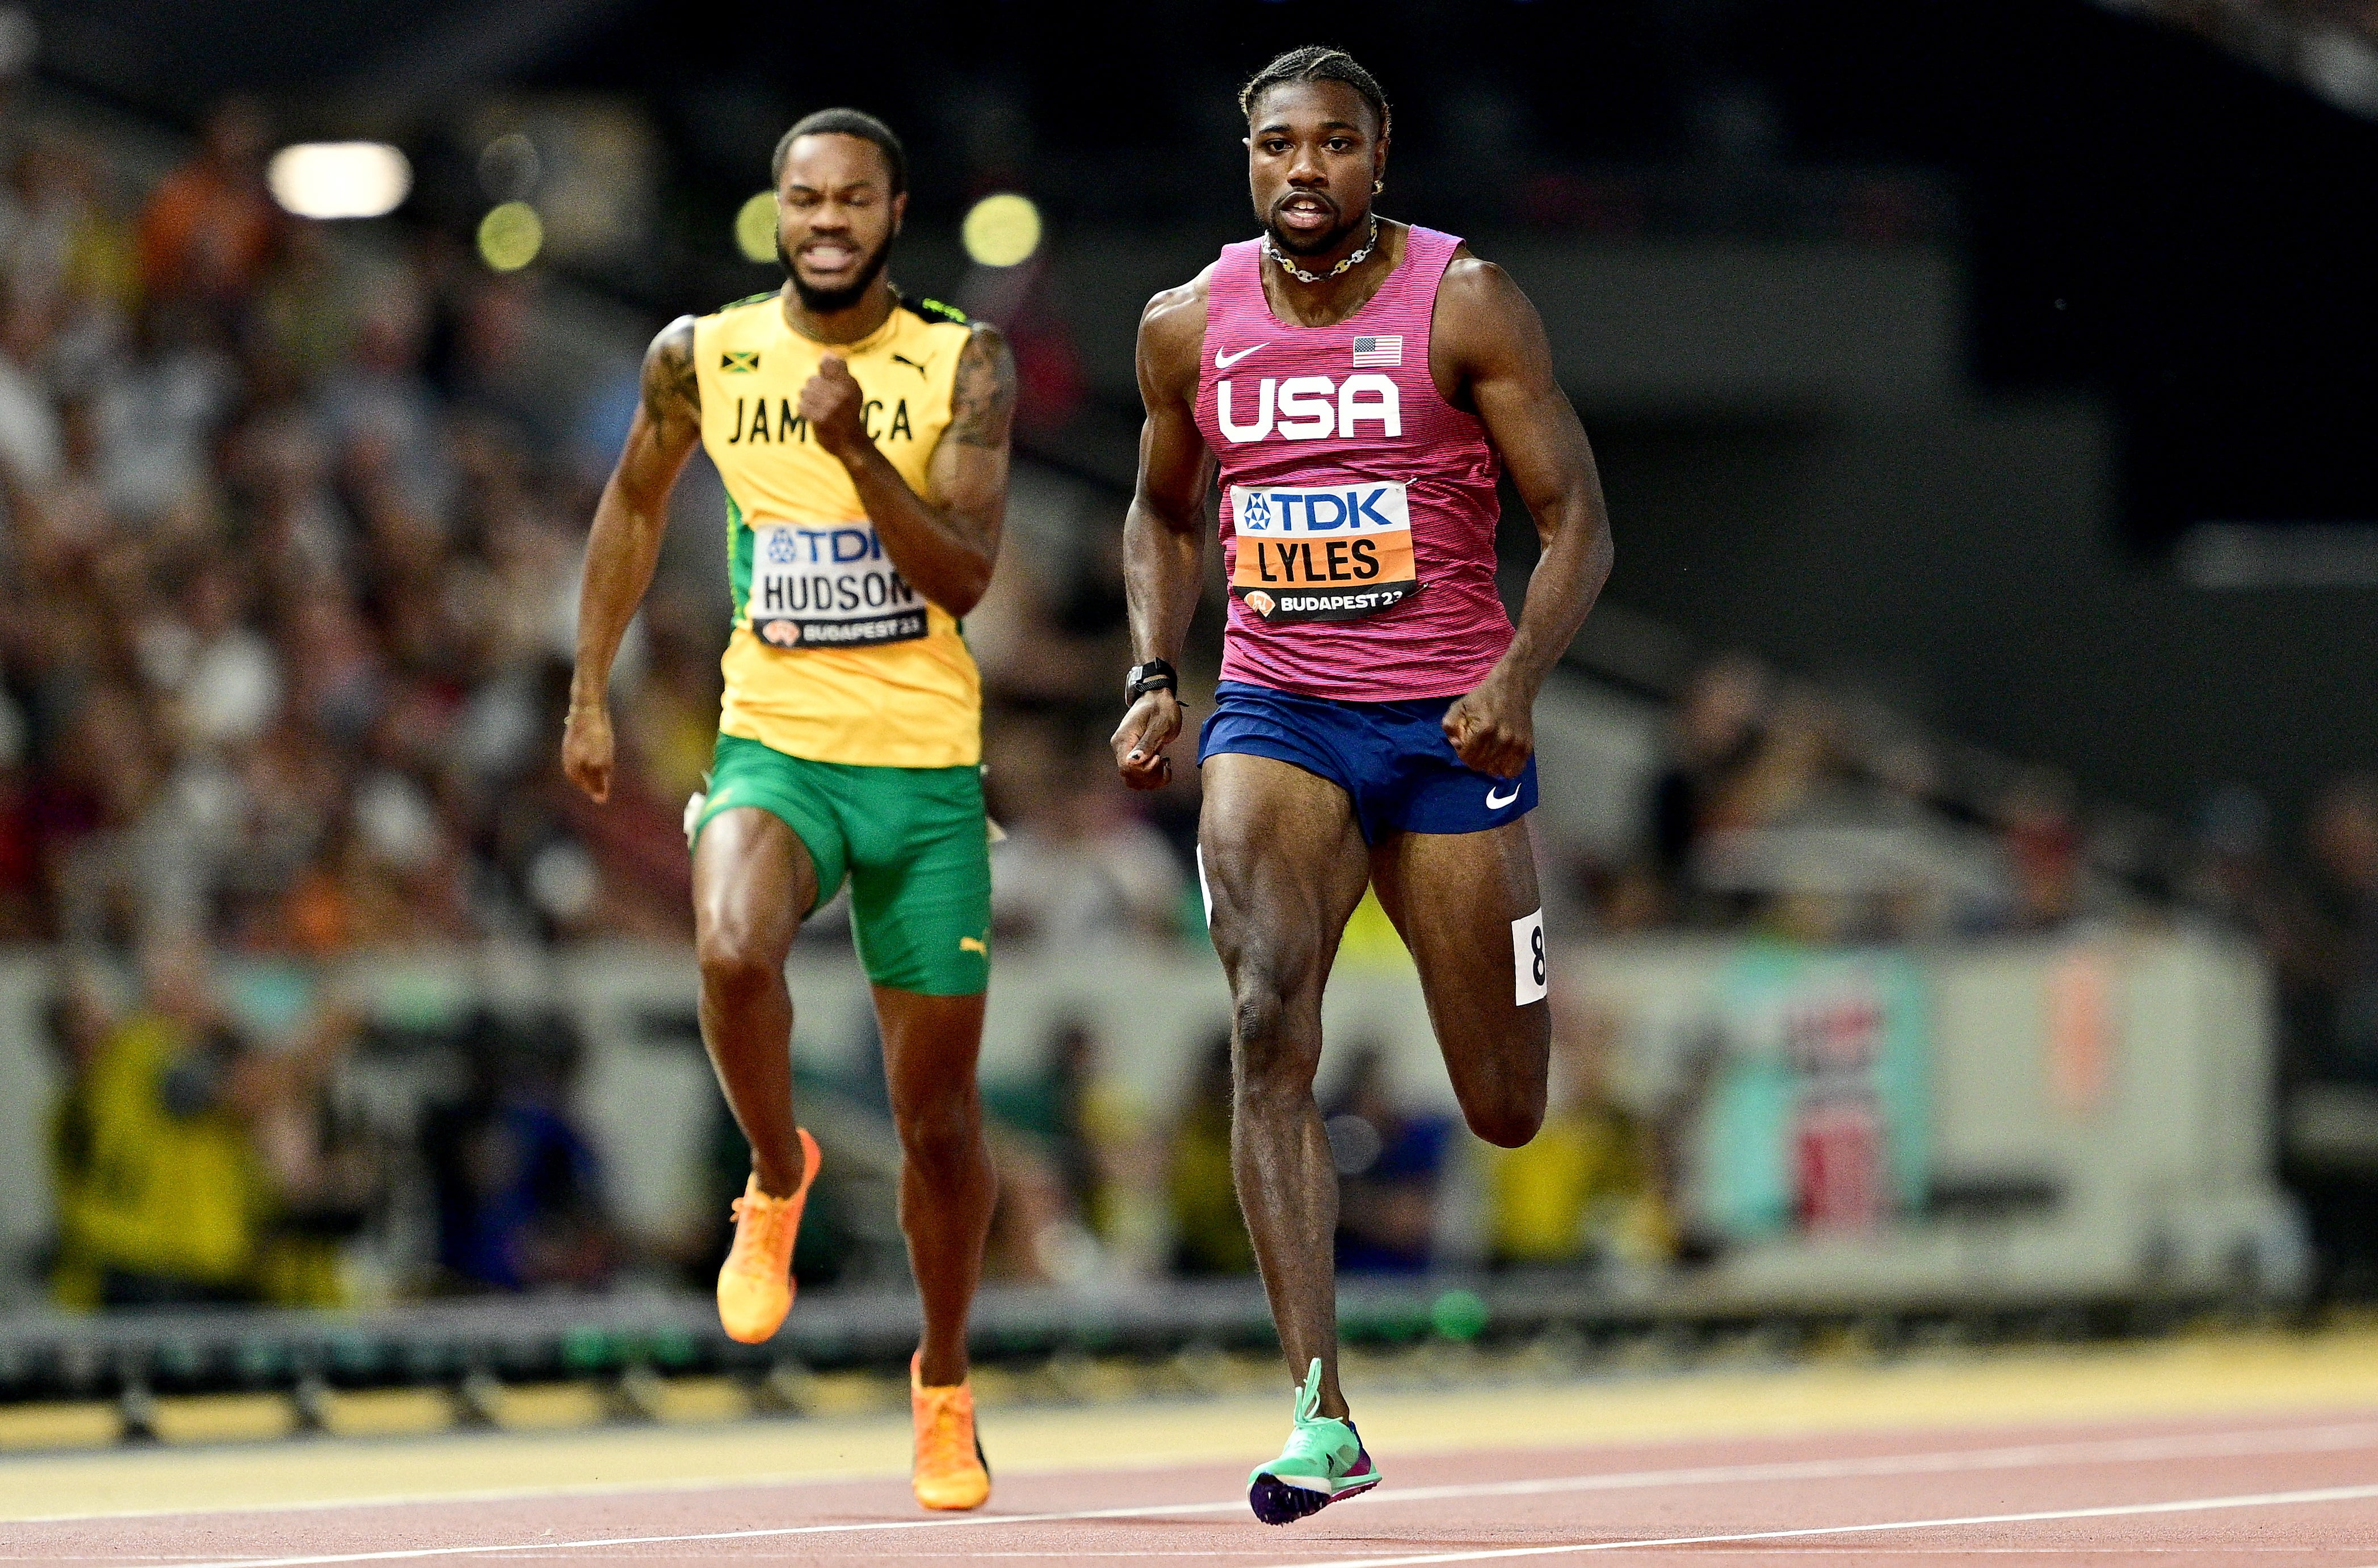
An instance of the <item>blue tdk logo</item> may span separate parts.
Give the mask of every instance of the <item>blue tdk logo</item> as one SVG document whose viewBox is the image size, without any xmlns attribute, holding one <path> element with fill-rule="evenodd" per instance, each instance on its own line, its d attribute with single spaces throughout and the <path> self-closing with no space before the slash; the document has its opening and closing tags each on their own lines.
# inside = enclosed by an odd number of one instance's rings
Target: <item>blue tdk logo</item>
<svg viewBox="0 0 2378 1568">
<path fill-rule="evenodd" d="M 1305 491 L 1243 487 L 1234 489 L 1233 521 L 1239 529 L 1251 533 L 1292 534 L 1319 533 L 1335 531 L 1376 532 L 1405 530 L 1409 525 L 1404 486 L 1400 483 Z"/>
</svg>

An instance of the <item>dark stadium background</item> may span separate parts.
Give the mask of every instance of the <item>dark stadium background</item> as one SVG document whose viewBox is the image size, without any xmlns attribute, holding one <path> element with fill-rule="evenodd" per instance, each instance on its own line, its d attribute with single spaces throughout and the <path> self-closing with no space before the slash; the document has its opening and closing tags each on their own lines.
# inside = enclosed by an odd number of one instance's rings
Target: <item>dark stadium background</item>
<svg viewBox="0 0 2378 1568">
<path fill-rule="evenodd" d="M 2097 519 L 2118 572 L 2162 573 L 2194 522 L 2361 523 L 2378 517 L 2378 467 L 2368 461 L 2378 259 L 2378 129 L 2194 35 L 2074 0 L 1946 0 L 1920 6 L 1707 0 L 1693 4 L 1155 4 L 1098 8 L 1017 4 L 772 7 L 721 4 L 297 5 L 264 0 L 53 0 L 38 6 L 56 75 L 167 124 L 186 124 L 225 91 L 271 98 L 290 134 L 389 134 L 415 153 L 423 177 L 409 217 L 464 227 L 480 201 L 453 121 L 487 83 L 633 94 L 666 144 L 661 217 L 649 255 L 590 281 L 662 317 L 765 285 L 717 243 L 777 126 L 827 101 L 866 104 L 901 126 L 915 153 L 917 224 L 949 225 L 983 189 L 1024 188 L 1063 231 L 1198 219 L 1227 235 L 1243 217 L 1231 112 L 1234 82 L 1279 47 L 1326 37 L 1373 63 L 1398 108 L 1393 210 L 1457 229 L 1507 227 L 1554 174 L 1726 166 L 1918 171 L 1938 187 L 1968 272 L 1965 370 L 1985 393 L 2088 392 L 2111 411 L 2115 485 Z M 2169 678 L 2134 677 L 2120 694 L 2139 722 L 2049 714 L 2056 687 L 1977 690 L 1880 630 L 1838 662 L 1894 672 L 1895 694 L 1957 718 L 1984 741 L 2060 752 L 2088 780 L 2144 805 L 2176 808 L 2208 774 L 2274 788 L 2291 799 L 2346 760 L 2343 738 L 2370 721 L 2359 601 L 2348 616 L 2311 606 L 2336 667 L 2293 672 L 2318 690 L 2251 670 L 2263 605 L 2178 627 Z M 1670 556 L 1626 511 L 1631 448 L 1679 435 L 1588 406 L 1621 501 L 1617 601 L 1667 611 L 1715 642 L 1734 634 L 1711 605 L 1678 598 L 1661 577 L 1723 578 L 1731 551 L 1724 521 L 1712 519 Z M 1995 611 L 2011 623 L 2057 617 L 2058 582 L 2016 581 Z M 2043 656 L 2084 665 L 2124 630 L 2119 615 Z M 1711 209 L 1653 218 L 1686 230 L 1742 226 L 1722 197 Z M 1088 453 L 1113 467 L 1112 426 Z"/>
<path fill-rule="evenodd" d="M 1229 141 L 1183 159 L 1183 144 L 1227 125 L 1231 90 L 1252 62 L 1312 37 L 1336 41 L 1374 64 L 1398 108 L 1398 171 L 1411 210 L 1453 221 L 1495 203 L 1491 169 L 1465 168 L 1456 100 L 1486 92 L 1507 100 L 1532 161 L 1582 163 L 1684 159 L 1706 150 L 1728 95 L 1751 95 L 1782 159 L 1939 167 L 1954 179 L 1974 265 L 1973 368 L 1991 386 L 2091 386 L 2119 399 L 2128 425 L 2125 540 L 2150 554 L 2197 518 L 2366 520 L 2378 512 L 2377 482 L 2355 441 L 2372 389 L 2371 270 L 2378 245 L 2368 190 L 2378 131 L 2197 40 L 2087 6 L 2024 0 L 1976 4 L 1441 5 L 1177 4 L 1101 8 L 1016 4 L 772 7 L 613 0 L 529 6 L 81 1 L 34 7 L 57 36 L 59 73 L 166 119 L 183 121 L 226 90 L 292 94 L 292 130 L 366 120 L 434 135 L 442 107 L 481 79 L 631 92 L 650 100 L 669 139 L 681 247 L 699 252 L 750 186 L 754 147 L 810 104 L 846 100 L 876 107 L 901 126 L 916 154 L 919 218 L 954 217 L 971 175 L 1019 175 L 1057 216 L 1129 222 L 1183 199 L 1220 219 L 1241 214 Z M 991 92 L 1031 136 L 1001 170 L 969 144 L 967 92 Z M 671 305 L 687 280 L 667 275 L 638 293 Z"/>
</svg>

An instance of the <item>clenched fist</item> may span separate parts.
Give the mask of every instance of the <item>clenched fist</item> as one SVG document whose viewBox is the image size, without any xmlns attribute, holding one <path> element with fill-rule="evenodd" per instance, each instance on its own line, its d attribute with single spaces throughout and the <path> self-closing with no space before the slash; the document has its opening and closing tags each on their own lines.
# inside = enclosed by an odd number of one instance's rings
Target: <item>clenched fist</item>
<svg viewBox="0 0 2378 1568">
<path fill-rule="evenodd" d="M 803 386 L 799 398 L 800 412 L 814 438 L 828 453 L 847 463 L 872 447 L 863 423 L 865 394 L 841 356 L 827 353 L 822 360 L 817 373 Z"/>
<path fill-rule="evenodd" d="M 1533 750 L 1532 700 L 1490 675 L 1486 682 L 1451 705 L 1440 724 L 1444 734 L 1464 764 L 1480 772 L 1508 779 L 1519 776 Z"/>
<path fill-rule="evenodd" d="M 573 703 L 566 719 L 562 760 L 565 774 L 596 802 L 607 801 L 610 790 L 615 757 L 614 733 L 607 706 L 596 702 L 582 705 Z"/>
<path fill-rule="evenodd" d="M 1183 715 L 1175 692 L 1160 688 L 1145 692 L 1134 704 L 1111 739 L 1120 774 L 1127 786 L 1135 790 L 1154 790 L 1169 783 L 1174 774 L 1171 761 L 1163 750 L 1181 732 Z"/>
</svg>

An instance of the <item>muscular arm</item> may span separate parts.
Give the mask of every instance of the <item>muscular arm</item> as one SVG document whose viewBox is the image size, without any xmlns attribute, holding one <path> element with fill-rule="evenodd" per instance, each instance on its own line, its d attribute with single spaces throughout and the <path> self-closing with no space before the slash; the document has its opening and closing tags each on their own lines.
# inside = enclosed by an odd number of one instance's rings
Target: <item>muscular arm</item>
<svg viewBox="0 0 2378 1568">
<path fill-rule="evenodd" d="M 936 506 L 916 493 L 866 435 L 861 420 L 863 397 L 841 359 L 830 355 L 802 393 L 802 409 L 820 440 L 847 469 L 868 516 L 899 572 L 925 597 L 956 616 L 971 611 L 989 586 L 1002 535 L 1010 456 L 1010 429 L 1015 399 L 1015 374 L 1011 353 L 998 330 L 978 323 L 960 355 L 953 393 L 952 416 L 929 461 L 929 482 L 943 504 Z"/>
<path fill-rule="evenodd" d="M 1611 570 L 1614 550 L 1595 461 L 1580 422 L 1554 377 L 1549 344 L 1532 305 L 1501 269 L 1463 254 L 1450 267 L 1439 295 L 1435 335 L 1468 405 L 1477 413 L 1534 519 L 1543 546 L 1509 649 L 1477 689 L 1456 703 L 1444 721 L 1447 736 L 1468 766 L 1503 777 L 1517 776 L 1533 750 L 1532 706 L 1543 682 L 1579 631 Z"/>
<path fill-rule="evenodd" d="M 1205 317 L 1204 291 L 1195 284 L 1156 296 L 1143 316 L 1136 355 L 1137 375 L 1146 411 L 1136 485 L 1124 522 L 1123 564 L 1135 659 L 1177 662 L 1199 595 L 1205 539 L 1204 503 L 1215 466 L 1193 419 Z M 1118 764 L 1126 784 L 1142 789 L 1159 787 L 1170 776 L 1171 765 L 1161 750 L 1180 732 L 1182 718 L 1176 693 L 1154 690 L 1135 702 L 1112 739 Z"/>
<path fill-rule="evenodd" d="M 597 802 L 608 797 L 615 746 L 606 700 L 611 670 L 620 641 L 651 581 L 665 532 L 669 494 L 700 434 L 700 405 L 693 357 L 694 322 L 684 316 L 655 338 L 643 359 L 641 397 L 623 449 L 600 498 L 588 541 L 579 600 L 577 651 L 563 749 L 564 772 Z"/>
</svg>

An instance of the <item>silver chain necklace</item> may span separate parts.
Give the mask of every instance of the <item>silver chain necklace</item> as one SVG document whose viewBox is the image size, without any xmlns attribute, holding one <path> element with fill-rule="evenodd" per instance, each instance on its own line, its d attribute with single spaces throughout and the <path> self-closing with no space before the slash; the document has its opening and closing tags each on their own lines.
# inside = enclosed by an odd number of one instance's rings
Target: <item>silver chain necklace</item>
<svg viewBox="0 0 2378 1568">
<path fill-rule="evenodd" d="M 1267 233 L 1263 240 L 1264 251 L 1292 277 L 1304 283 L 1316 283 L 1339 275 L 1366 259 L 1375 247 L 1379 237 L 1379 222 L 1374 212 L 1370 217 L 1368 235 L 1363 245 L 1333 266 L 1327 273 L 1315 273 L 1300 268 L 1278 249 L 1271 236 Z"/>
</svg>

